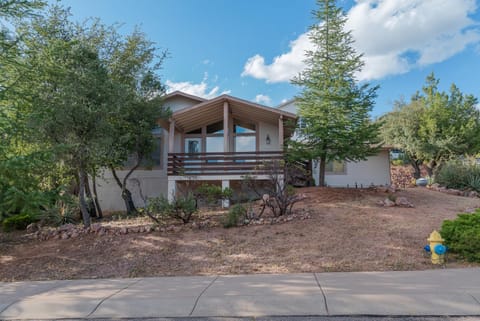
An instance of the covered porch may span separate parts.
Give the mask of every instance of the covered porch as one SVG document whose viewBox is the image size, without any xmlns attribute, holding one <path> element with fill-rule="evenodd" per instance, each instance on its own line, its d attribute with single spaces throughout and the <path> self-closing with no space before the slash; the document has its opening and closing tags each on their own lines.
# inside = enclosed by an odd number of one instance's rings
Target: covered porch
<svg viewBox="0 0 480 321">
<path fill-rule="evenodd" d="M 246 101 L 226 95 L 222 95 L 212 100 L 173 113 L 169 123 L 168 140 L 168 196 L 171 201 L 176 193 L 176 182 L 188 180 L 205 181 L 222 181 L 222 188 L 229 187 L 231 180 L 241 180 L 246 175 L 251 175 L 258 179 L 269 179 L 265 164 L 269 162 L 283 160 L 283 141 L 293 133 L 296 118 L 294 114 Z"/>
</svg>

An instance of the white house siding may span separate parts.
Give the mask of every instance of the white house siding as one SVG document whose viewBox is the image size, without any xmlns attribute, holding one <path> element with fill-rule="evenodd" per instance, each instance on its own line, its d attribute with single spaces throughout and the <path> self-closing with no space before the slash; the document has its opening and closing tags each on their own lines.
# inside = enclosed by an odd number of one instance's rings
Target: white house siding
<svg viewBox="0 0 480 321">
<path fill-rule="evenodd" d="M 374 156 L 368 157 L 366 161 L 352 162 L 346 162 L 346 174 L 326 174 L 325 180 L 327 185 L 334 187 L 355 187 L 355 183 L 359 187 L 367 187 L 373 184 L 374 186 L 386 185 L 390 185 L 390 169 L 389 152 L 386 150 L 382 150 L 378 155 Z M 317 165 L 313 171 L 315 182 L 318 186 L 319 176 L 319 166 Z"/>
<path fill-rule="evenodd" d="M 259 122 L 259 131 L 258 135 L 259 143 L 259 151 L 277 151 L 281 150 L 279 143 L 278 124 L 272 124 L 263 122 Z M 270 140 L 270 144 L 266 144 L 266 138 L 268 134 Z"/>
<path fill-rule="evenodd" d="M 175 97 L 171 97 L 166 100 L 164 106 L 170 108 L 170 109 L 172 113 L 182 109 L 196 105 L 200 103 L 199 101 L 185 97 L 179 96 L 173 96 Z"/>
<path fill-rule="evenodd" d="M 160 168 L 155 168 L 150 170 L 144 169 L 136 169 L 128 179 L 127 185 L 132 194 L 134 202 L 136 206 L 143 207 L 144 203 L 140 195 L 140 189 L 144 197 L 156 197 L 162 195 L 166 196 L 168 182 L 167 177 L 168 147 L 168 132 L 163 129 L 162 138 L 162 155 Z M 121 190 L 112 175 L 110 170 L 105 170 L 101 176 L 97 178 L 97 190 L 102 209 L 109 211 L 125 211 L 124 201 L 121 196 Z M 121 181 L 129 171 L 123 170 L 118 170 L 117 173 Z"/>
<path fill-rule="evenodd" d="M 283 110 L 281 111 L 289 112 L 295 114 L 297 114 L 297 107 L 294 100 L 290 100 L 279 106 L 278 105 L 278 109 Z"/>
<path fill-rule="evenodd" d="M 166 170 L 135 170 L 128 180 L 127 185 L 132 194 L 135 205 L 142 208 L 145 204 L 140 196 L 140 189 L 144 197 L 156 197 L 162 195 L 162 194 L 166 196 L 167 186 L 167 179 Z M 97 178 L 97 189 L 100 202 L 102 209 L 108 211 L 124 211 L 125 207 L 124 202 L 121 196 L 121 190 L 115 181 L 109 170 L 106 170 L 102 177 Z M 127 171 L 116 171 L 121 180 L 126 175 Z"/>
</svg>

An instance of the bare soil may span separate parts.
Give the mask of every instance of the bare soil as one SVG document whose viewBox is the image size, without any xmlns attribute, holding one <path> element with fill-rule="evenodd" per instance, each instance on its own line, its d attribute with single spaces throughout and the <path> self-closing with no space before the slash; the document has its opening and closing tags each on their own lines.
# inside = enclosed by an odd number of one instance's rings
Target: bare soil
<svg viewBox="0 0 480 321">
<path fill-rule="evenodd" d="M 136 234 L 98 236 L 94 234 L 82 235 L 75 239 L 42 241 L 34 240 L 26 232 L 0 233 L 0 281 L 93 278 L 143 277 L 152 276 L 229 274 L 252 273 L 282 273 L 340 271 L 418 270 L 434 268 L 423 249 L 429 234 L 435 229 L 439 229 L 443 220 L 455 218 L 458 213 L 480 207 L 480 199 L 454 196 L 422 188 L 410 188 L 397 192 L 396 196 L 406 196 L 416 208 L 380 207 L 376 204 L 387 197 L 386 192 L 370 190 L 320 188 L 316 187 L 300 189 L 307 197 L 305 201 L 296 205 L 297 213 L 309 212 L 312 218 L 275 224 L 255 225 L 226 229 L 220 225 L 198 228 L 202 225 L 177 226 L 173 231 Z M 447 259 L 447 267 L 461 267 L 472 266 L 450 255 Z M 131 224 L 126 220 L 117 224 Z"/>
</svg>

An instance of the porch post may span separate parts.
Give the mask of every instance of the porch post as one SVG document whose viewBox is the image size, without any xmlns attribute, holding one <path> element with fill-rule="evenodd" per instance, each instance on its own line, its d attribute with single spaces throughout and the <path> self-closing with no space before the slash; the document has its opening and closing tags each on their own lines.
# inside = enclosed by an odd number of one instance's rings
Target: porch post
<svg viewBox="0 0 480 321">
<path fill-rule="evenodd" d="M 224 134 L 223 132 L 224 140 L 224 152 L 229 152 L 229 124 L 228 120 L 229 112 L 229 106 L 227 101 L 225 101 L 223 107 L 223 128 Z"/>
<path fill-rule="evenodd" d="M 167 198 L 170 203 L 174 201 L 176 194 L 176 180 L 172 179 L 174 178 L 169 177 L 168 180 L 167 194 Z"/>
<path fill-rule="evenodd" d="M 230 186 L 230 181 L 228 180 L 222 180 L 222 192 L 225 188 L 229 188 Z M 222 201 L 222 208 L 229 208 L 230 204 L 229 200 L 227 199 L 226 199 Z"/>
<path fill-rule="evenodd" d="M 169 136 L 169 149 L 168 147 L 169 153 L 173 153 L 174 151 L 174 140 L 175 124 L 175 120 L 171 119 L 170 118 Z"/>
<path fill-rule="evenodd" d="M 278 122 L 278 132 L 279 136 L 278 138 L 279 142 L 279 146 L 280 150 L 283 150 L 284 136 L 283 116 L 284 115 L 280 115 Z"/>
</svg>

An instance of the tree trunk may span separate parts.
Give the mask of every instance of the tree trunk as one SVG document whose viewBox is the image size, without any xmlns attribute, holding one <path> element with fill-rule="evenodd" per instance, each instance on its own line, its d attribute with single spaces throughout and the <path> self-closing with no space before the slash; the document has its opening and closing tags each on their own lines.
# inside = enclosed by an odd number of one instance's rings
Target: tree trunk
<svg viewBox="0 0 480 321">
<path fill-rule="evenodd" d="M 320 158 L 319 171 L 319 186 L 325 186 L 325 178 L 326 160 L 326 155 L 322 155 Z"/>
<path fill-rule="evenodd" d="M 91 217 L 97 217 L 97 214 L 93 198 L 90 188 L 88 177 L 88 175 L 86 175 L 85 178 L 85 192 L 87 199 L 87 207 Z"/>
<path fill-rule="evenodd" d="M 119 178 L 114 168 L 110 166 L 110 169 L 115 180 L 122 191 L 121 196 L 124 201 L 127 214 L 128 215 L 133 215 L 138 213 L 138 212 L 134 204 L 131 192 L 130 192 L 126 186 L 126 182 L 133 169 L 128 173 L 122 182 Z"/>
<path fill-rule="evenodd" d="M 95 170 L 92 176 L 92 183 L 94 202 L 97 212 L 99 218 L 103 218 L 103 212 L 100 205 L 98 198 L 97 188 L 96 187 L 96 174 Z"/>
<path fill-rule="evenodd" d="M 88 211 L 87 204 L 85 198 L 85 182 L 86 172 L 84 169 L 80 169 L 79 172 L 79 203 L 85 229 L 86 227 L 87 229 L 90 225 L 90 215 Z"/>
<path fill-rule="evenodd" d="M 429 162 L 428 165 L 425 165 L 425 168 L 429 177 L 433 177 L 434 176 L 434 172 L 436 168 L 437 164 L 435 160 L 433 160 Z"/>
<path fill-rule="evenodd" d="M 133 201 L 132 195 L 130 191 L 129 190 L 125 188 L 122 192 L 122 197 L 124 201 L 126 207 L 127 215 L 134 215 L 138 213 L 138 212 Z"/>
<path fill-rule="evenodd" d="M 419 179 L 421 176 L 421 170 L 420 165 L 418 160 L 415 160 L 411 159 L 410 163 L 414 169 L 414 173 L 413 175 L 415 179 Z"/>
</svg>

